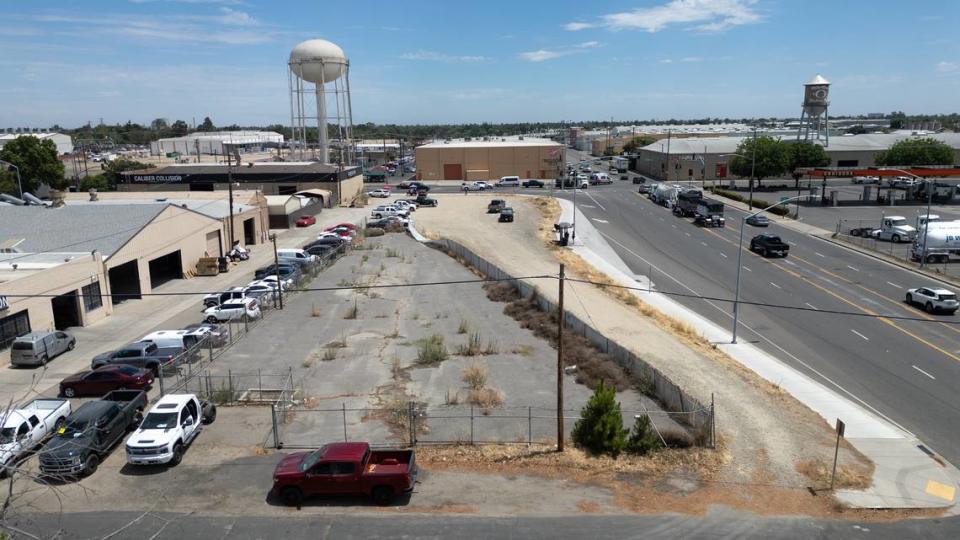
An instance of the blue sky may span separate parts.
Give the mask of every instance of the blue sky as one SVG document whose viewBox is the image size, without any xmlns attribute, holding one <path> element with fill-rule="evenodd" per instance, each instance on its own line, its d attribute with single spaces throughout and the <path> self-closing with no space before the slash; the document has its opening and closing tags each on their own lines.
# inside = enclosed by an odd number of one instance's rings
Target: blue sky
<svg viewBox="0 0 960 540">
<path fill-rule="evenodd" d="M 960 0 L 772 0 L 464 1 L 188 0 L 105 0 L 21 2 L 6 1 L 0 3 L 0 127 L 61 125 L 71 127 L 88 122 L 148 122 L 156 117 L 190 120 L 208 115 L 218 124 L 289 123 L 286 62 L 290 49 L 300 41 L 319 37 L 339 44 L 350 58 L 354 122 L 439 123 L 717 117 L 797 115 L 804 82 L 819 72 L 832 81 L 832 115 L 903 110 L 909 113 L 953 112 L 960 109 L 960 42 L 956 25 L 960 17 Z"/>
</svg>

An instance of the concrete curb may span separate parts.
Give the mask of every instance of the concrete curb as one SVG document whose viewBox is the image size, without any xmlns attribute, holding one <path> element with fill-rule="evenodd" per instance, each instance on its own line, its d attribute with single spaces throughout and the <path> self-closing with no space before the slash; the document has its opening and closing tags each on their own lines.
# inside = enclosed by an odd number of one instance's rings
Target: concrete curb
<svg viewBox="0 0 960 540">
<path fill-rule="evenodd" d="M 755 346 L 743 342 L 717 346 L 731 357 L 766 380 L 780 387 L 810 408 L 832 425 L 839 417 L 848 424 L 847 440 L 875 463 L 873 486 L 861 491 L 835 491 L 836 498 L 849 506 L 861 508 L 950 508 L 954 506 L 957 482 L 960 473 L 949 464 L 941 465 L 920 448 L 921 441 L 831 389 L 803 374 Z M 715 343 L 730 343 L 730 332 L 662 294 L 654 292 L 632 291 L 640 298 L 662 312 L 694 326 L 703 337 Z M 619 265 L 607 260 L 585 245 L 573 245 L 571 249 L 597 268 L 621 284 L 642 289 L 645 285 L 616 268 L 624 264 L 616 255 Z M 599 241 L 606 246 L 598 246 L 603 251 L 612 250 L 589 220 L 578 211 L 579 238 L 585 238 L 592 243 Z M 572 202 L 560 199 L 563 215 L 568 221 L 573 213 Z"/>
</svg>

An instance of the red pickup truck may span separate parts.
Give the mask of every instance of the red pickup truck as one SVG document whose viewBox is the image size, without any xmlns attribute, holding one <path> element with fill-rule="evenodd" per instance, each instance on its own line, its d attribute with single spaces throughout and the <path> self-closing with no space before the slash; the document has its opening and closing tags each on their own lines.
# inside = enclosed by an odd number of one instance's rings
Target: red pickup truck
<svg viewBox="0 0 960 540">
<path fill-rule="evenodd" d="M 368 443 L 359 442 L 330 443 L 313 452 L 301 452 L 288 455 L 279 462 L 274 472 L 272 493 L 289 506 L 300 506 L 304 498 L 316 495 L 364 495 L 372 497 L 379 504 L 388 504 L 398 493 L 412 492 L 418 473 L 413 450 L 372 450 Z"/>
</svg>

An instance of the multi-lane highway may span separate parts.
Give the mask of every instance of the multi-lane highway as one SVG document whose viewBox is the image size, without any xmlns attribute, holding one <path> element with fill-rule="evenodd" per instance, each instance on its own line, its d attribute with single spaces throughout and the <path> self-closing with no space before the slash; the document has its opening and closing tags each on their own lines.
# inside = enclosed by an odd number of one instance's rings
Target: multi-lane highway
<svg viewBox="0 0 960 540">
<path fill-rule="evenodd" d="M 739 339 L 750 341 L 807 374 L 863 404 L 916 434 L 952 461 L 960 461 L 960 436 L 954 428 L 960 403 L 955 387 L 960 373 L 960 324 L 960 316 L 930 315 L 903 303 L 905 288 L 932 284 L 928 278 L 775 225 L 766 230 L 747 226 L 744 232 L 746 246 L 752 236 L 764 232 L 777 233 L 792 246 L 786 259 L 764 259 L 744 249 L 742 264 L 741 300 L 751 304 L 741 305 Z M 723 326 L 732 327 L 732 303 L 680 295 L 732 299 L 735 290 L 738 237 L 743 213 L 727 207 L 727 228 L 703 229 L 638 195 L 635 185 L 622 182 L 609 186 L 596 186 L 578 193 L 578 209 L 586 215 L 635 274 L 651 274 L 657 290 L 677 294 L 676 300 Z"/>
</svg>

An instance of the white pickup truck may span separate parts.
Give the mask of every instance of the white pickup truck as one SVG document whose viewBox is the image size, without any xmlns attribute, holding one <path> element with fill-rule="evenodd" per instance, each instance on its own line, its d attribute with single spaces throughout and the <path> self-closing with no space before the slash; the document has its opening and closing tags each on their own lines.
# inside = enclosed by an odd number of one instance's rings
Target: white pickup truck
<svg viewBox="0 0 960 540">
<path fill-rule="evenodd" d="M 168 394 L 159 400 L 147 414 L 137 429 L 128 438 L 125 445 L 128 464 L 137 465 L 167 464 L 175 467 L 181 462 L 184 450 L 202 430 L 202 426 L 213 422 L 216 417 L 216 408 L 214 404 L 202 401 L 193 394 Z"/>
<path fill-rule="evenodd" d="M 65 424 L 66 419 L 71 413 L 71 405 L 68 399 L 36 399 L 19 408 L 6 410 L 2 414 L 3 426 L 0 432 L 0 477 L 5 477 L 8 473 L 8 468 L 13 467 L 17 459 L 39 446 L 50 435 Z"/>
</svg>

